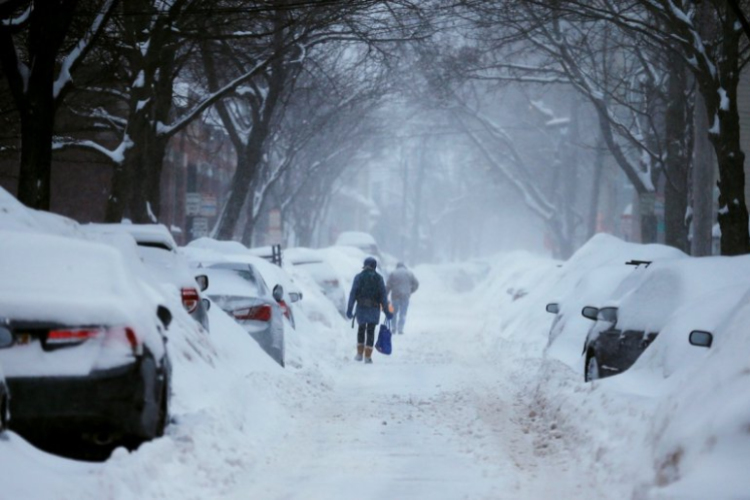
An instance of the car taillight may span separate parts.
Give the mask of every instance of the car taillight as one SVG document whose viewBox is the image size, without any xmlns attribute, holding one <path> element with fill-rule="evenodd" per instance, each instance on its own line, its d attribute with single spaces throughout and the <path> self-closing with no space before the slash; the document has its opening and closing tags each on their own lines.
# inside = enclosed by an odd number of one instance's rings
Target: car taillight
<svg viewBox="0 0 750 500">
<path fill-rule="evenodd" d="M 200 300 L 200 296 L 197 290 L 198 289 L 186 287 L 181 289 L 181 296 L 183 305 L 188 313 L 194 312 L 197 308 Z"/>
<path fill-rule="evenodd" d="M 288 305 L 287 305 L 285 301 L 279 299 L 278 303 L 281 309 L 283 314 L 291 321 L 291 312 Z"/>
<path fill-rule="evenodd" d="M 244 320 L 270 321 L 272 316 L 272 310 L 270 305 L 261 305 L 252 307 L 234 310 L 232 313 L 235 319 Z"/>
<path fill-rule="evenodd" d="M 135 356 L 142 353 L 142 346 L 134 330 L 128 327 L 113 327 L 111 328 L 89 328 L 52 330 L 47 334 L 46 345 L 60 347 L 68 345 L 79 344 L 91 339 L 98 338 L 103 338 L 103 347 L 111 348 L 125 345 L 130 348 Z"/>
<path fill-rule="evenodd" d="M 80 343 L 90 339 L 99 337 L 105 334 L 106 330 L 102 329 L 65 329 L 61 330 L 51 330 L 47 336 L 47 344 L 52 344 L 56 345 Z"/>
<path fill-rule="evenodd" d="M 125 346 L 129 347 L 135 356 L 142 354 L 143 350 L 143 346 L 135 332 L 132 328 L 126 327 L 114 327 L 106 330 L 106 335 L 103 344 L 104 347 L 111 348 L 115 348 Z"/>
</svg>

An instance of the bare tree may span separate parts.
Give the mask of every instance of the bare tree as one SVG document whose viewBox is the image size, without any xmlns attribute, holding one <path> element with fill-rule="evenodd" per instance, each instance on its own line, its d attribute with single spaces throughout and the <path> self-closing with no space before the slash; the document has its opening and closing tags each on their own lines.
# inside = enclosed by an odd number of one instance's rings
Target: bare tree
<svg viewBox="0 0 750 500">
<path fill-rule="evenodd" d="M 20 121 L 20 174 L 18 184 L 18 199 L 29 207 L 50 210 L 52 148 L 56 114 L 73 84 L 73 76 L 105 27 L 116 4 L 115 0 L 88 1 L 70 0 L 10 0 L 0 4 L 0 63 L 10 88 Z"/>
</svg>

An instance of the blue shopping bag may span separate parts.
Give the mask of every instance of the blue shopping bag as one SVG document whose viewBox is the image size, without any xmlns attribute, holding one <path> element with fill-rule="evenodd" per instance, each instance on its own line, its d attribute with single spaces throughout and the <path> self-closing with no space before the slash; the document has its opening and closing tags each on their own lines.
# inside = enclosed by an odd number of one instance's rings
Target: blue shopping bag
<svg viewBox="0 0 750 500">
<path fill-rule="evenodd" d="M 379 331 L 378 338 L 375 345 L 375 349 L 379 352 L 386 355 L 390 355 L 392 351 L 391 335 L 390 326 L 390 321 L 385 322 L 387 323 L 381 325 Z"/>
</svg>

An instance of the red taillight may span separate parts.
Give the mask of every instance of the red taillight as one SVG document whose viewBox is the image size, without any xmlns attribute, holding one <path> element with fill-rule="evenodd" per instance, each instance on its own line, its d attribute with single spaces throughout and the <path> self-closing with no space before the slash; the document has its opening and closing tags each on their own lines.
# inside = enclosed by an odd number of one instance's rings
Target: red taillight
<svg viewBox="0 0 750 500">
<path fill-rule="evenodd" d="M 279 299 L 278 303 L 280 307 L 283 314 L 291 321 L 291 312 L 288 305 L 287 305 L 285 301 Z"/>
<path fill-rule="evenodd" d="M 197 308 L 200 300 L 200 296 L 197 290 L 198 289 L 186 287 L 181 289 L 181 296 L 183 305 L 189 314 L 190 313 L 194 312 Z"/>
<path fill-rule="evenodd" d="M 77 343 L 81 342 L 104 335 L 106 330 L 100 329 L 66 329 L 64 330 L 53 330 L 48 333 L 47 340 L 47 344 L 58 344 Z"/>
<path fill-rule="evenodd" d="M 268 305 L 260 305 L 260 306 L 238 309 L 232 312 L 235 319 L 244 320 L 270 321 L 272 316 L 272 308 Z"/>
<path fill-rule="evenodd" d="M 51 330 L 48 334 L 46 344 L 52 345 L 62 346 L 66 344 L 73 344 L 82 343 L 86 340 L 103 337 L 103 347 L 111 348 L 121 346 L 127 346 L 132 350 L 134 355 L 139 355 L 142 351 L 142 346 L 134 330 L 128 327 L 113 327 L 111 328 L 100 328 Z"/>
<path fill-rule="evenodd" d="M 103 345 L 106 347 L 113 348 L 125 346 L 129 347 L 132 351 L 134 355 L 140 355 L 142 352 L 142 345 L 134 330 L 128 327 L 114 327 L 106 330 L 106 336 Z"/>
</svg>

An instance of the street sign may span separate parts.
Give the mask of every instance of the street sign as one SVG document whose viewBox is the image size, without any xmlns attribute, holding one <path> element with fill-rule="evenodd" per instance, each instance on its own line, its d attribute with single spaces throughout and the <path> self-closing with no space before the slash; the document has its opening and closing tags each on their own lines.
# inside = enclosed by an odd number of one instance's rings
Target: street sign
<svg viewBox="0 0 750 500">
<path fill-rule="evenodd" d="M 185 216 L 194 216 L 199 215 L 202 207 L 202 197 L 200 193 L 190 192 L 185 194 Z"/>
<path fill-rule="evenodd" d="M 215 217 L 217 214 L 217 201 L 216 196 L 212 195 L 202 195 L 202 201 L 199 215 L 203 217 Z"/>
<path fill-rule="evenodd" d="M 208 236 L 209 232 L 209 228 L 208 219 L 204 217 L 195 217 L 192 221 L 191 234 L 193 238 L 197 238 L 204 237 Z"/>
</svg>

